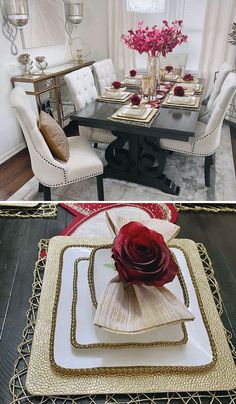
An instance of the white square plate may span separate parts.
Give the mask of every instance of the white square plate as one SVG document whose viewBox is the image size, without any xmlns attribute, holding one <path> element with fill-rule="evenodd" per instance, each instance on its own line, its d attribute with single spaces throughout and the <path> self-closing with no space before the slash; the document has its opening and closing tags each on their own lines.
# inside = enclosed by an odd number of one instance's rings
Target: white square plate
<svg viewBox="0 0 236 404">
<path fill-rule="evenodd" d="M 117 112 L 117 116 L 134 118 L 143 120 L 147 119 L 150 114 L 152 113 L 153 109 L 150 107 L 143 108 L 139 107 L 132 107 L 128 105 L 127 105 L 123 107 Z"/>
<path fill-rule="evenodd" d="M 76 247 L 69 247 L 64 251 L 63 258 L 61 291 L 58 305 L 54 345 L 54 360 L 58 367 L 65 369 L 91 369 L 103 367 L 107 368 L 135 366 L 185 366 L 192 367 L 208 365 L 212 362 L 213 358 L 212 350 L 207 331 L 204 324 L 199 306 L 197 296 L 191 278 L 186 260 L 183 253 L 179 250 L 175 248 L 172 249 L 177 259 L 182 272 L 189 292 L 190 302 L 190 311 L 195 315 L 195 321 L 186 323 L 188 335 L 188 342 L 184 345 L 176 347 L 117 349 L 103 349 L 79 350 L 71 346 L 70 336 L 72 296 L 74 261 L 80 257 L 89 257 L 91 249 Z M 80 264 L 80 272 L 86 279 L 87 266 L 87 262 L 85 261 Z M 83 282 L 87 284 L 87 280 Z"/>
<path fill-rule="evenodd" d="M 138 335 L 123 335 L 109 332 L 93 325 L 93 321 L 95 313 L 95 309 L 92 303 L 91 294 L 88 282 L 88 262 L 83 267 L 79 261 L 78 265 L 77 292 L 77 304 L 75 305 L 76 319 L 75 335 L 76 341 L 79 345 L 104 344 L 130 344 L 147 343 L 151 344 L 160 342 L 164 343 L 177 342 L 181 342 L 185 337 L 181 324 L 176 324 L 163 326 L 151 331 L 142 333 Z M 115 268 L 111 266 L 111 248 L 103 248 L 96 251 L 94 255 L 94 262 L 93 267 L 95 291 L 97 301 L 99 301 L 104 289 L 104 285 L 107 285 L 111 279 L 117 275 Z M 177 277 L 171 285 L 179 299 L 184 303 L 184 292 Z M 67 276 L 73 276 L 70 271 Z"/>
<path fill-rule="evenodd" d="M 196 98 L 192 96 L 181 96 L 183 97 L 171 95 L 170 96 L 167 102 L 170 104 L 174 104 L 178 105 L 178 104 L 182 105 L 184 104 L 188 105 L 192 105 L 194 106 L 196 102 Z"/>
</svg>

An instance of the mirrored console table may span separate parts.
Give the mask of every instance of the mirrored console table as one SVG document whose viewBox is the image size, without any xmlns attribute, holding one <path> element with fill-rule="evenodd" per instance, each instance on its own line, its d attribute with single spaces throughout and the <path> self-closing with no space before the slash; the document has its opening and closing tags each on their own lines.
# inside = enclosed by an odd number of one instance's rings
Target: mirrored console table
<svg viewBox="0 0 236 404">
<path fill-rule="evenodd" d="M 13 86 L 21 86 L 31 98 L 32 104 L 35 109 L 39 111 L 44 110 L 56 119 L 60 126 L 64 127 L 68 124 L 71 113 L 75 111 L 75 107 L 70 97 L 69 91 L 65 82 L 64 76 L 69 73 L 87 66 L 90 66 L 95 62 L 91 61 L 85 61 L 82 65 L 75 62 L 70 62 L 50 68 L 45 70 L 44 74 L 36 73 L 36 72 L 29 75 L 25 75 L 13 77 L 11 79 Z"/>
</svg>

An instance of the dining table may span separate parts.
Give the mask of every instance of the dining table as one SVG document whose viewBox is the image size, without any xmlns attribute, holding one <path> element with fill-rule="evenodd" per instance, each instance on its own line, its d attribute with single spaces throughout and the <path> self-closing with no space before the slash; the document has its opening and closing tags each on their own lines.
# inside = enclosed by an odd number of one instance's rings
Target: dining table
<svg viewBox="0 0 236 404">
<path fill-rule="evenodd" d="M 180 187 L 174 183 L 172 179 L 167 177 L 165 173 L 166 163 L 169 151 L 160 148 L 160 139 L 165 138 L 187 142 L 194 137 L 199 116 L 201 102 L 198 109 L 168 107 L 160 106 L 158 115 L 153 121 L 150 127 L 143 125 L 132 124 L 132 122 L 121 122 L 110 118 L 121 108 L 121 104 L 114 102 L 101 102 L 94 100 L 79 110 L 72 113 L 71 120 L 76 122 L 80 126 L 110 130 L 116 139 L 106 146 L 105 154 L 106 164 L 104 168 L 104 178 L 110 178 L 132 182 L 146 186 L 156 188 L 167 194 L 179 195 L 180 191 Z M 200 79 L 199 83 L 204 83 Z"/>
</svg>

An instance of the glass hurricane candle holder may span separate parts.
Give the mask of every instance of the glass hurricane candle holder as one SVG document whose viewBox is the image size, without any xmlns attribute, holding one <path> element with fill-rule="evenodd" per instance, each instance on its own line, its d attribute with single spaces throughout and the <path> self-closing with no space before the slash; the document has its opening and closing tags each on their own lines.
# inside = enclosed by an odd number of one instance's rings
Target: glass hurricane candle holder
<svg viewBox="0 0 236 404">
<path fill-rule="evenodd" d="M 7 16 L 11 23 L 17 27 L 21 28 L 28 23 L 29 18 L 28 1 L 29 0 L 8 0 L 6 3 L 6 12 Z"/>
<path fill-rule="evenodd" d="M 150 100 L 153 90 L 153 80 L 152 76 L 148 75 L 144 76 L 143 75 L 142 82 L 142 96 L 144 99 L 147 98 Z"/>
<path fill-rule="evenodd" d="M 44 56 L 39 56 L 35 58 L 36 62 L 36 65 L 39 70 L 40 70 L 42 75 L 46 74 L 45 73 L 45 70 L 48 66 L 48 62 L 47 64 L 46 59 Z"/>
</svg>

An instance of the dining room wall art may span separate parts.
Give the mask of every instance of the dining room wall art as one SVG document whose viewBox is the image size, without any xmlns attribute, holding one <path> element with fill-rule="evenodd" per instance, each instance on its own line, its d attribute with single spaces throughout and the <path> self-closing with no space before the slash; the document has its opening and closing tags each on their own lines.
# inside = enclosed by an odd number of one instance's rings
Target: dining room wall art
<svg viewBox="0 0 236 404">
<path fill-rule="evenodd" d="M 50 46 L 55 45 L 59 45 L 65 43 L 65 32 L 64 23 L 65 19 L 64 12 L 64 4 L 62 0 L 29 0 L 29 8 L 30 18 L 29 23 L 25 29 L 22 36 L 22 44 L 24 49 Z"/>
</svg>

